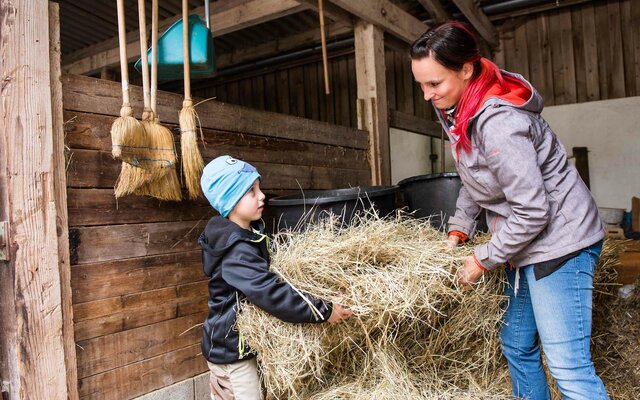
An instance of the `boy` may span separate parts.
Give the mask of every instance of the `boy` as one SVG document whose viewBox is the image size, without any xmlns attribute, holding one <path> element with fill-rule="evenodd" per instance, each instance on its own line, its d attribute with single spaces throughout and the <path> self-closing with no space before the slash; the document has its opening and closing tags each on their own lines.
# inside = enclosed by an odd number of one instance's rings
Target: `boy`
<svg viewBox="0 0 640 400">
<path fill-rule="evenodd" d="M 245 343 L 244 338 L 234 327 L 241 300 L 245 299 L 280 319 L 292 323 L 317 323 L 321 322 L 338 323 L 350 317 L 353 313 L 338 304 L 329 304 L 305 294 L 306 300 L 288 284 L 280 281 L 276 275 L 269 270 L 269 256 L 266 236 L 252 230 L 251 223 L 261 219 L 265 196 L 260 190 L 260 175 L 252 165 L 228 156 L 221 156 L 212 161 L 204 168 L 201 183 L 203 192 L 211 204 L 220 214 L 209 221 L 199 241 L 202 248 L 204 273 L 209 277 L 209 313 L 203 328 L 202 350 L 211 371 L 210 378 L 211 396 L 213 400 L 257 400 L 262 399 L 255 355 Z"/>
</svg>

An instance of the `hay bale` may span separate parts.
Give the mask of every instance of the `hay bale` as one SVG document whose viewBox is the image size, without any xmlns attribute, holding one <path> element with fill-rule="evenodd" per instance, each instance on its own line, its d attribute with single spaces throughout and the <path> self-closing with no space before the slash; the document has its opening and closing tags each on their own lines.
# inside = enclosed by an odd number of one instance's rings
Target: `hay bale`
<svg viewBox="0 0 640 400">
<path fill-rule="evenodd" d="M 511 391 L 507 366 L 501 352 L 498 338 L 502 313 L 504 273 L 499 271 L 488 274 L 472 290 L 464 291 L 455 285 L 455 271 L 478 243 L 488 240 L 488 236 L 477 238 L 474 243 L 454 249 L 448 248 L 444 234 L 433 229 L 427 221 L 417 220 L 400 215 L 385 221 L 373 216 L 360 217 L 351 227 L 340 227 L 336 221 L 327 221 L 301 234 L 289 233 L 279 234 L 274 241 L 276 245 L 271 268 L 300 290 L 325 299 L 343 297 L 343 303 L 354 311 L 355 317 L 343 324 L 334 327 L 326 324 L 290 324 L 282 322 L 250 304 L 243 304 L 237 325 L 252 348 L 257 351 L 268 399 L 358 400 L 385 399 L 509 399 Z M 594 309 L 599 310 L 601 304 L 613 301 L 616 289 L 614 266 L 619 249 L 607 241 L 595 280 Z M 594 356 L 599 373 L 604 360 L 613 361 L 611 351 L 601 356 L 597 321 L 602 321 L 594 316 Z M 602 376 L 614 399 L 638 397 L 619 397 L 618 393 L 630 393 L 628 387 L 619 388 L 611 379 L 625 380 L 605 371 Z M 554 399 L 559 399 L 557 391 L 552 390 Z"/>
<path fill-rule="evenodd" d="M 466 292 L 455 285 L 455 271 L 472 251 L 472 246 L 450 249 L 444 234 L 433 229 L 429 223 L 398 215 L 394 220 L 384 220 L 369 216 L 346 228 L 331 220 L 313 227 L 303 234 L 280 234 L 275 241 L 277 249 L 272 259 L 272 269 L 300 290 L 321 298 L 330 299 L 341 296 L 356 316 L 342 326 L 285 324 L 249 304 L 244 305 L 238 324 L 250 346 L 258 352 L 267 393 L 273 398 L 429 398 L 430 394 L 475 390 L 474 399 L 484 390 L 492 397 L 508 394 L 508 388 L 496 388 L 496 382 L 504 382 L 507 368 L 496 368 L 496 363 L 501 363 L 498 339 L 504 274 L 490 274 L 483 283 Z"/>
</svg>

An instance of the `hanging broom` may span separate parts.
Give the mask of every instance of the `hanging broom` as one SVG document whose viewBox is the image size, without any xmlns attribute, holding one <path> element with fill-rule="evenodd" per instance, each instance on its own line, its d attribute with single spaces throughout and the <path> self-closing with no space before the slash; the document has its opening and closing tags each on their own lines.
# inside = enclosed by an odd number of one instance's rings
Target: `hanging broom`
<svg viewBox="0 0 640 400">
<path fill-rule="evenodd" d="M 180 201 L 182 197 L 180 186 L 176 171 L 176 164 L 177 158 L 174 139 L 170 130 L 160 124 L 157 114 L 157 51 L 158 29 L 158 0 L 152 0 L 152 42 L 151 53 L 152 57 L 151 76 L 151 112 L 147 112 L 143 117 L 143 122 L 147 134 L 149 150 L 149 158 L 152 166 L 149 170 L 149 181 L 133 193 L 141 195 L 148 195 L 163 200 Z M 139 0 L 139 4 L 144 8 L 144 0 Z M 143 57 L 142 64 L 147 67 Z"/>
<path fill-rule="evenodd" d="M 200 185 L 200 178 L 204 166 L 204 162 L 197 145 L 197 125 L 196 123 L 197 117 L 191 96 L 190 87 L 190 58 L 189 27 L 188 0 L 182 0 L 183 44 L 184 74 L 184 96 L 183 107 L 179 114 L 179 118 L 181 137 L 181 156 L 182 173 L 189 198 L 194 199 L 199 197 L 201 192 Z"/>
<path fill-rule="evenodd" d="M 145 171 L 136 167 L 142 159 L 146 158 L 146 135 L 143 125 L 133 117 L 133 110 L 130 104 L 128 77 L 128 62 L 126 50 L 126 28 L 125 21 L 124 0 L 118 0 L 117 5 L 119 40 L 120 60 L 123 102 L 120 112 L 120 117 L 115 120 L 111 128 L 112 144 L 112 158 L 123 160 L 122 167 L 116 186 L 115 191 L 116 198 L 133 191 L 145 182 Z"/>
</svg>

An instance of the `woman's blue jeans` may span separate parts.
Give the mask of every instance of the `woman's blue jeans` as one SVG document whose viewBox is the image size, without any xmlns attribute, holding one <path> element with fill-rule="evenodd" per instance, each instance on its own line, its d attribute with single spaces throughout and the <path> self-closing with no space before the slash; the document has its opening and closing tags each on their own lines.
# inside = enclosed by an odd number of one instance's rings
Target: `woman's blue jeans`
<svg viewBox="0 0 640 400">
<path fill-rule="evenodd" d="M 508 362 L 515 397 L 530 400 L 550 400 L 548 384 L 542 367 L 540 341 L 550 370 L 564 399 L 579 400 L 592 400 L 609 399 L 604 386 L 596 372 L 591 358 L 590 345 L 592 322 L 592 303 L 593 277 L 602 247 L 601 241 L 582 251 L 553 273 L 539 280 L 535 279 L 533 265 L 520 268 L 518 294 L 514 294 L 516 270 L 506 269 L 509 282 L 505 289 L 508 300 L 501 337 L 503 352 Z"/>
</svg>

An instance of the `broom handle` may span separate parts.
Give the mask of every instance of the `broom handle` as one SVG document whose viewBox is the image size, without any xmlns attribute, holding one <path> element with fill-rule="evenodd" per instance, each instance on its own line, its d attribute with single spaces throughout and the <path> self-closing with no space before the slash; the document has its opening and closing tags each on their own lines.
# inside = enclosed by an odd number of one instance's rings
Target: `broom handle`
<svg viewBox="0 0 640 400">
<path fill-rule="evenodd" d="M 130 100 L 129 91 L 128 62 L 126 48 L 127 45 L 126 40 L 126 30 L 125 19 L 124 0 L 117 0 L 118 27 L 119 41 L 120 60 L 123 106 L 129 106 Z"/>
<path fill-rule="evenodd" d="M 324 13 L 323 0 L 318 0 L 318 4 L 320 24 L 321 36 L 322 53 L 323 67 L 325 86 L 325 94 L 328 95 L 330 94 L 329 80 L 328 73 L 328 67 L 327 52 L 326 43 L 325 30 Z"/>
<path fill-rule="evenodd" d="M 189 31 L 189 23 L 188 4 L 188 0 L 182 0 L 183 31 L 183 52 L 184 74 L 184 100 L 191 100 L 190 79 L 190 54 Z"/>
<path fill-rule="evenodd" d="M 143 79 L 143 97 L 145 110 L 150 110 L 149 74 L 148 64 L 147 47 L 147 34 L 146 25 L 145 4 L 145 0 L 138 0 L 139 28 L 140 42 L 142 75 Z"/>
<path fill-rule="evenodd" d="M 158 37 L 158 0 L 152 0 L 152 56 L 151 79 L 151 99 L 152 109 L 157 119 L 158 116 L 157 109 L 157 70 L 158 66 L 157 63 L 158 53 L 157 49 Z"/>
</svg>

